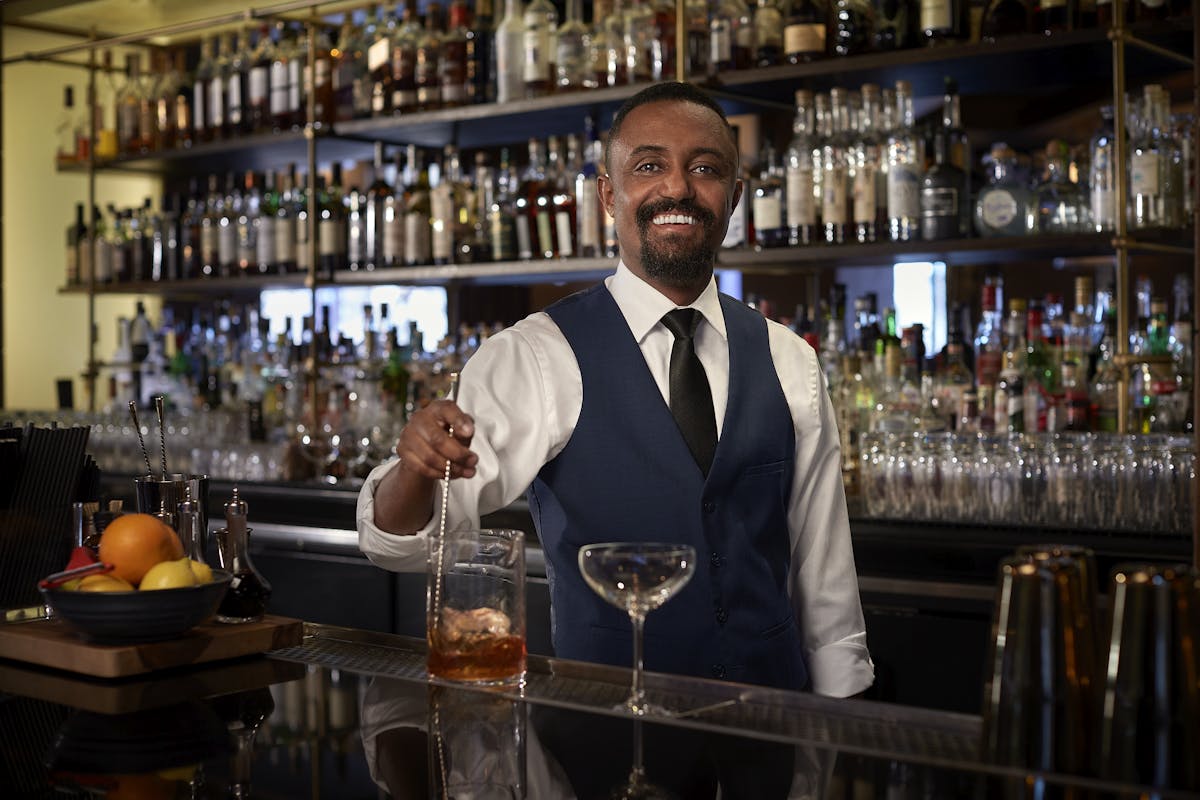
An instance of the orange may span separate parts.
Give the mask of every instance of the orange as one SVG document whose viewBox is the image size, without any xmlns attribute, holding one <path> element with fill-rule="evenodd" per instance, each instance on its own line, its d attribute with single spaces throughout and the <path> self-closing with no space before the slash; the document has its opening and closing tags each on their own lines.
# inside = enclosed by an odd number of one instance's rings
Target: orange
<svg viewBox="0 0 1200 800">
<path fill-rule="evenodd" d="M 154 516 L 142 513 L 120 515 L 103 530 L 99 546 L 99 557 L 102 562 L 114 564 L 114 570 L 110 574 L 137 585 L 148 570 L 156 564 L 164 561 L 181 559 L 183 554 L 181 541 L 172 529 Z"/>
</svg>

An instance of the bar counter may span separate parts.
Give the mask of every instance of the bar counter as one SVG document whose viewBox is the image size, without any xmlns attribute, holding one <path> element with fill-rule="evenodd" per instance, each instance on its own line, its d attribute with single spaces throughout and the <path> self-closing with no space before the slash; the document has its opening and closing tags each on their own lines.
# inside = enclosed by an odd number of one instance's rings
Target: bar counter
<svg viewBox="0 0 1200 800">
<path fill-rule="evenodd" d="M 687 798 L 732 798 L 948 798 L 1058 796 L 1073 789 L 1113 797 L 1195 797 L 1199 796 L 983 764 L 977 756 L 981 722 L 976 716 L 649 673 L 646 684 L 650 701 L 677 713 L 672 719 L 636 719 L 618 708 L 628 692 L 629 670 L 532 656 L 524 685 L 490 689 L 452 684 L 427 678 L 423 639 L 309 624 L 302 644 L 262 656 L 120 681 L 104 681 L 0 660 L 0 783 L 7 797 L 153 797 L 408 798 L 433 797 L 619 798 L 629 777 L 638 737 L 647 780 L 666 793 L 636 795 Z"/>
</svg>

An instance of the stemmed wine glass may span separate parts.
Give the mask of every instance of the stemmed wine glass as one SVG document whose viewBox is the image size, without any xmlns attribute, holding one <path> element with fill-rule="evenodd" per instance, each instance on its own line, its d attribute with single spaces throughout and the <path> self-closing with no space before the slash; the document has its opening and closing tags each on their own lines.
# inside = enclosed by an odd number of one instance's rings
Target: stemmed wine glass
<svg viewBox="0 0 1200 800">
<path fill-rule="evenodd" d="M 611 604 L 627 611 L 633 627 L 633 675 L 630 697 L 620 706 L 637 716 L 650 715 L 669 716 L 669 712 L 646 702 L 643 681 L 643 627 L 647 614 L 661 606 L 688 583 L 694 571 L 696 554 L 693 546 L 665 543 L 612 542 L 586 545 L 579 549 L 578 560 L 583 578 L 593 590 Z"/>
</svg>

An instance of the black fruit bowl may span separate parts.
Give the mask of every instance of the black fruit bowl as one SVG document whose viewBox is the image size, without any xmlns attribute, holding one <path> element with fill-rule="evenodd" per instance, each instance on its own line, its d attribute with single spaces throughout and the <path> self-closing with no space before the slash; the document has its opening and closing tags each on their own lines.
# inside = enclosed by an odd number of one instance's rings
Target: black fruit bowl
<svg viewBox="0 0 1200 800">
<path fill-rule="evenodd" d="M 221 570 L 213 570 L 212 582 L 195 586 L 147 591 L 104 592 L 85 592 L 56 588 L 41 588 L 43 597 L 55 613 L 86 640 L 100 644 L 126 644 L 156 642 L 179 636 L 213 616 L 229 586 L 231 574 Z"/>
</svg>

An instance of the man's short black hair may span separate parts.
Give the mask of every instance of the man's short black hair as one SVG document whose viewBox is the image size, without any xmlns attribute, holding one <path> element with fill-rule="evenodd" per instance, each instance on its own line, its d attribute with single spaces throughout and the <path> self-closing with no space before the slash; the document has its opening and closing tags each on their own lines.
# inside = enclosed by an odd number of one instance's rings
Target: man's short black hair
<svg viewBox="0 0 1200 800">
<path fill-rule="evenodd" d="M 627 115 L 638 107 L 657 102 L 681 101 L 691 103 L 711 110 L 716 114 L 733 137 L 733 130 L 723 109 L 711 96 L 697 86 L 685 82 L 670 81 L 652 84 L 626 100 L 614 115 L 608 135 L 604 153 L 605 168 L 609 168 L 609 156 L 612 143 L 619 135 L 623 123 Z"/>
</svg>

